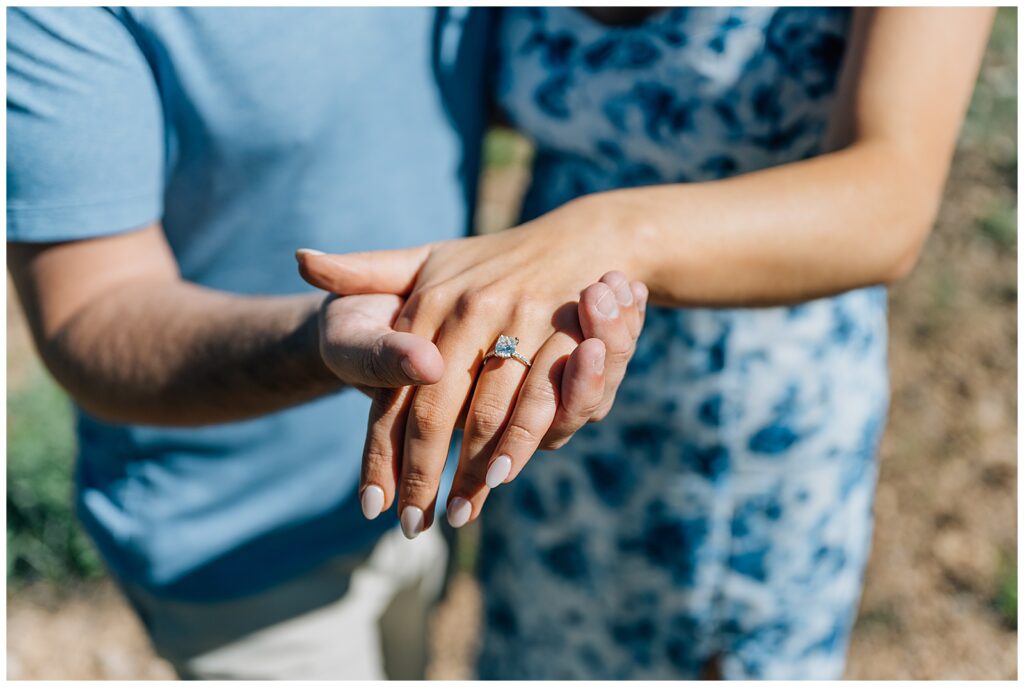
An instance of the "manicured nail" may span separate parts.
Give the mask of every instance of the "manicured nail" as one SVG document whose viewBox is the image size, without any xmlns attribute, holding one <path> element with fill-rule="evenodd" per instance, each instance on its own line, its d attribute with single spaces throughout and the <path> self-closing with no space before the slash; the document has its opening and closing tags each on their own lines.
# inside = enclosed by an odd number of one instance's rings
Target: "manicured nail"
<svg viewBox="0 0 1024 687">
<path fill-rule="evenodd" d="M 613 319 L 618 316 L 618 308 L 614 294 L 610 290 L 600 297 L 596 304 L 597 310 L 605 317 L 609 319 Z"/>
<path fill-rule="evenodd" d="M 597 356 L 594 361 L 594 369 L 596 373 L 600 375 L 604 373 L 605 365 L 606 354 L 605 349 L 602 348 L 601 352 Z"/>
<path fill-rule="evenodd" d="M 632 291 L 628 281 L 623 281 L 619 286 L 614 289 L 619 304 L 623 306 L 628 306 L 632 304 L 634 299 L 633 298 Z"/>
<path fill-rule="evenodd" d="M 486 474 L 485 481 L 488 487 L 493 489 L 503 483 L 510 473 L 512 464 L 510 456 L 505 455 L 501 455 L 494 460 L 488 469 Z"/>
<path fill-rule="evenodd" d="M 379 516 L 383 508 L 384 500 L 385 496 L 383 491 L 379 486 L 373 485 L 369 485 L 363 491 L 361 499 L 361 505 L 363 514 L 367 519 L 372 520 Z"/>
<path fill-rule="evenodd" d="M 400 520 L 402 530 L 407 539 L 413 539 L 422 532 L 424 524 L 424 514 L 421 508 L 413 506 L 407 506 L 402 512 Z"/>
<path fill-rule="evenodd" d="M 297 257 L 302 255 L 313 256 L 326 255 L 323 251 L 307 248 L 300 248 L 295 251 Z"/>
<path fill-rule="evenodd" d="M 472 512 L 472 504 L 467 500 L 461 497 L 455 497 L 448 506 L 447 511 L 447 518 L 450 525 L 455 528 L 460 528 L 468 522 Z"/>
</svg>

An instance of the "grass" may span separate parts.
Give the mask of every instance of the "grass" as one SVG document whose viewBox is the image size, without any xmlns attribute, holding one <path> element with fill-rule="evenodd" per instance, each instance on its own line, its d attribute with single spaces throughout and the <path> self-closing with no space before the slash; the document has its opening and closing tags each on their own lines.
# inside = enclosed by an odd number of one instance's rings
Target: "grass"
<svg viewBox="0 0 1024 687">
<path fill-rule="evenodd" d="M 72 472 L 75 450 L 72 413 L 69 401 L 61 390 L 42 370 L 35 369 L 23 388 L 8 391 L 7 478 L 7 575 L 9 583 L 43 578 L 56 582 L 97 577 L 103 571 L 97 555 L 74 517 L 72 502 Z"/>
<path fill-rule="evenodd" d="M 989 45 L 967 115 L 961 145 L 979 148 L 986 156 L 1000 164 L 1016 168 L 1017 74 L 1016 56 L 1017 32 L 1017 8 L 1000 8 L 993 29 Z"/>
<path fill-rule="evenodd" d="M 1016 207 L 997 206 L 979 220 L 979 228 L 983 234 L 1001 249 L 1010 249 L 1016 247 L 1017 237 L 1017 211 Z"/>
<path fill-rule="evenodd" d="M 1016 562 L 1012 555 L 1005 555 L 1003 559 L 995 601 L 996 608 L 1004 622 L 1011 628 L 1017 630 L 1017 567 Z"/>
</svg>

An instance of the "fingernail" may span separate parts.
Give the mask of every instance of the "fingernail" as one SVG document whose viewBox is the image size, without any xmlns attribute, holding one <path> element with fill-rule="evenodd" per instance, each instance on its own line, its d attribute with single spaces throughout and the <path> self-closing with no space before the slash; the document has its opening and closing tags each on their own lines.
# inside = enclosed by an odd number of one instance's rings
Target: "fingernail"
<svg viewBox="0 0 1024 687">
<path fill-rule="evenodd" d="M 307 248 L 300 248 L 295 251 L 296 256 L 304 255 L 311 256 L 326 255 L 323 251 Z"/>
<path fill-rule="evenodd" d="M 494 460 L 488 469 L 485 479 L 487 486 L 493 489 L 500 485 L 508 476 L 511 470 L 512 463 L 510 457 L 506 455 L 501 455 Z"/>
<path fill-rule="evenodd" d="M 455 497 L 448 506 L 447 511 L 447 518 L 450 525 L 455 528 L 459 528 L 467 523 L 472 513 L 472 504 L 467 500 L 461 497 Z"/>
<path fill-rule="evenodd" d="M 606 318 L 613 319 L 618 316 L 618 307 L 613 293 L 609 291 L 599 298 L 596 305 L 598 311 Z"/>
<path fill-rule="evenodd" d="M 400 520 L 402 530 L 407 539 L 413 539 L 422 532 L 424 524 L 424 514 L 421 508 L 413 506 L 407 506 L 402 512 Z"/>
<path fill-rule="evenodd" d="M 413 381 L 420 381 L 420 378 L 410 359 L 404 357 L 401 361 L 401 366 L 406 375 Z"/>
<path fill-rule="evenodd" d="M 644 314 L 646 310 L 648 298 L 648 294 L 649 293 L 645 292 L 643 298 L 641 298 L 639 305 L 639 310 L 641 314 Z"/>
<path fill-rule="evenodd" d="M 361 499 L 361 505 L 363 514 L 367 519 L 372 520 L 379 516 L 383 508 L 384 500 L 385 496 L 383 491 L 379 486 L 373 485 L 369 485 L 363 491 Z"/>
<path fill-rule="evenodd" d="M 628 281 L 623 281 L 619 286 L 614 289 L 619 304 L 623 306 L 630 306 L 633 302 L 633 297 L 631 288 Z"/>
<path fill-rule="evenodd" d="M 595 358 L 594 365 L 594 369 L 597 374 L 604 374 L 606 354 L 604 349 L 602 349 L 599 355 Z"/>
</svg>

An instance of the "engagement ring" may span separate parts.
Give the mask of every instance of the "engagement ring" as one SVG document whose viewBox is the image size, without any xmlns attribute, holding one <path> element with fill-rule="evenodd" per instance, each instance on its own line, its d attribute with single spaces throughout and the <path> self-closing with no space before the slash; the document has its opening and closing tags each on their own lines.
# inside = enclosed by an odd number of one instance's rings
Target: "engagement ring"
<svg viewBox="0 0 1024 687">
<path fill-rule="evenodd" d="M 493 357 L 505 359 L 512 358 L 522 363 L 529 369 L 532 365 L 530 361 L 515 350 L 519 342 L 519 338 L 504 335 L 500 335 L 495 344 L 494 349 L 486 354 L 483 359 L 484 362 Z"/>
</svg>

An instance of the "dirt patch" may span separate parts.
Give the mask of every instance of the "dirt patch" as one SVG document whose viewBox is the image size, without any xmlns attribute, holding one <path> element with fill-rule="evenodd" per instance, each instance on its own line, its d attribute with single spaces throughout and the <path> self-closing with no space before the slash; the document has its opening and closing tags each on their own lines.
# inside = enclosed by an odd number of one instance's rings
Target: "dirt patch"
<svg viewBox="0 0 1024 687">
<path fill-rule="evenodd" d="M 8 596 L 7 625 L 7 679 L 12 680 L 30 679 L 71 680 L 175 679 L 174 673 L 164 661 L 155 657 L 139 621 L 109 582 L 59 592 L 49 585 L 37 585 Z"/>
</svg>

